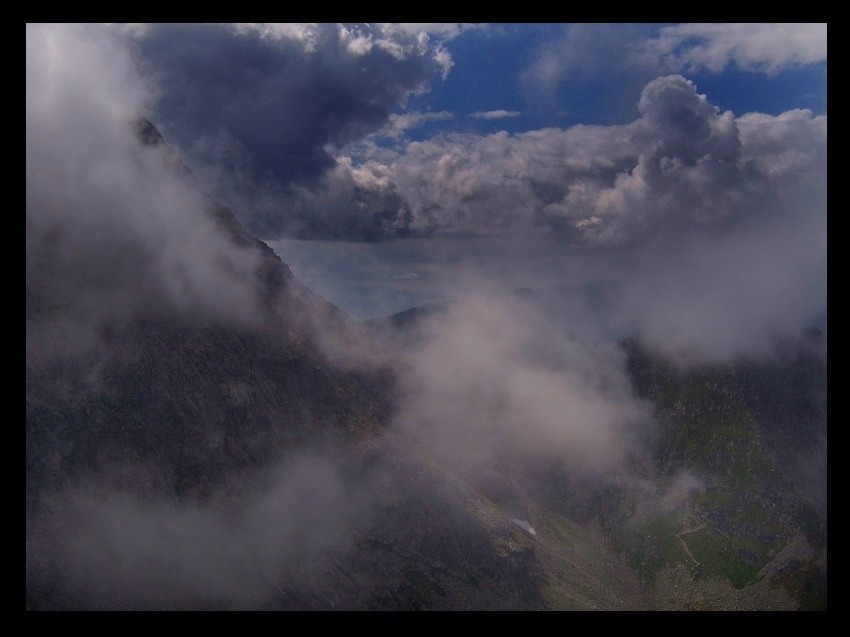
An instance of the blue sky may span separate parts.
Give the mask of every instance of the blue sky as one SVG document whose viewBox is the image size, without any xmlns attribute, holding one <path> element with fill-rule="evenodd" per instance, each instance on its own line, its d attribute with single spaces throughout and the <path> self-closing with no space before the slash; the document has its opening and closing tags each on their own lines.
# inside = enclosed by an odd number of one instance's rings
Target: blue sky
<svg viewBox="0 0 850 637">
<path fill-rule="evenodd" d="M 523 287 L 610 285 L 625 291 L 618 311 L 605 318 L 618 331 L 638 330 L 660 341 L 673 334 L 686 346 L 722 352 L 823 320 L 826 304 L 826 247 L 827 29 L 825 24 L 725 23 L 695 24 L 219 24 L 27 25 L 28 135 L 34 139 L 39 121 L 56 136 L 84 135 L 87 112 L 107 111 L 90 123 L 142 114 L 152 121 L 209 193 L 230 207 L 247 229 L 268 243 L 307 285 L 358 319 L 387 314 L 436 300 Z M 65 133 L 54 129 L 74 108 L 80 111 Z M 65 58 L 91 61 L 70 67 Z"/>
<path fill-rule="evenodd" d="M 638 117 L 637 101 L 643 86 L 661 72 L 662 65 L 635 60 L 635 50 L 658 35 L 663 25 L 645 24 L 617 25 L 595 24 L 571 25 L 546 23 L 542 24 L 504 24 L 464 30 L 448 44 L 454 64 L 448 76 L 423 95 L 412 100 L 408 109 L 434 113 L 447 111 L 455 116 L 450 119 L 432 120 L 409 133 L 410 139 L 423 139 L 438 132 L 452 130 L 484 134 L 504 130 L 512 133 L 547 127 L 566 127 L 576 124 L 626 124 Z M 794 108 L 807 108 L 818 114 L 826 114 L 826 60 L 787 64 L 767 73 L 760 64 L 736 61 L 731 55 L 721 73 L 698 66 L 685 75 L 721 110 L 731 110 L 738 115 L 753 111 L 775 114 Z M 528 75 L 547 56 L 562 60 L 563 66 L 544 90 L 534 86 Z M 475 112 L 510 111 L 511 116 L 489 119 L 471 117 Z"/>
</svg>

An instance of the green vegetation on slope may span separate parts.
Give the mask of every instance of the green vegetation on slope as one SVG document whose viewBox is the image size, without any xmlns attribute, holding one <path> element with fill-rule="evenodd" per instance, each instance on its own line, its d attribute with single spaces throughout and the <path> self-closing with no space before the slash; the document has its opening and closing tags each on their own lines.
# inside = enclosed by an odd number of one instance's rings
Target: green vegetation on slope
<svg viewBox="0 0 850 637">
<path fill-rule="evenodd" d="M 653 400 L 660 430 L 656 445 L 656 468 L 659 474 L 669 479 L 684 471 L 699 480 L 700 488 L 691 496 L 689 505 L 703 521 L 702 527 L 682 537 L 694 559 L 688 557 L 677 534 L 682 531 L 681 521 L 674 513 L 650 515 L 619 523 L 618 540 L 644 578 L 650 578 L 665 564 L 687 563 L 692 565 L 695 577 L 727 578 L 737 589 L 747 586 L 771 559 L 798 532 L 797 503 L 792 496 L 792 488 L 780 470 L 764 440 L 762 426 L 748 409 L 729 369 L 709 367 L 683 372 L 650 355 L 634 343 L 628 343 L 630 366 L 635 378 L 635 388 L 642 397 Z"/>
</svg>

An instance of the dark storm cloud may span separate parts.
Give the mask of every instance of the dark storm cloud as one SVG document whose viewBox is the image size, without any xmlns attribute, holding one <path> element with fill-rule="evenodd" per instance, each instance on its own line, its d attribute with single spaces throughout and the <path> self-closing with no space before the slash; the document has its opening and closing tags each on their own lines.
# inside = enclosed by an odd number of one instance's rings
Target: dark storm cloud
<svg viewBox="0 0 850 637">
<path fill-rule="evenodd" d="M 423 91 L 450 63 L 446 53 L 423 33 L 373 25 L 348 27 L 334 24 L 282 25 L 278 28 L 242 27 L 227 25 L 170 24 L 148 26 L 136 40 L 144 65 L 161 90 L 154 111 L 154 120 L 168 138 L 176 142 L 197 167 L 227 168 L 229 184 L 199 169 L 217 195 L 227 193 L 228 188 L 244 194 L 261 186 L 284 195 L 298 184 L 313 189 L 321 177 L 335 166 L 333 151 L 384 127 L 392 113 L 410 94 Z M 267 234 L 287 230 L 298 215 L 275 206 L 254 205 L 246 220 L 250 228 Z M 321 226 L 309 231 L 320 236 Z M 351 232 L 357 233 L 359 224 L 354 223 Z M 234 181 L 234 171 L 242 174 Z"/>
</svg>

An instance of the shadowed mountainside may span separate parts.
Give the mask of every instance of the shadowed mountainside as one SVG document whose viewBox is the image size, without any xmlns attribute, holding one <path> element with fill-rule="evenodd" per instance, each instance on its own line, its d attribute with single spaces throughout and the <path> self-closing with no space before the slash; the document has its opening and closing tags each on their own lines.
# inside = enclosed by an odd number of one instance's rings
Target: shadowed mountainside
<svg viewBox="0 0 850 637">
<path fill-rule="evenodd" d="M 27 609 L 505 610 L 744 609 L 826 608 L 825 443 L 825 337 L 811 334 L 808 348 L 789 343 L 780 362 L 680 372 L 632 339 L 624 344 L 635 394 L 652 402 L 658 422 L 650 459 L 634 457 L 630 470 L 664 489 L 685 470 L 697 476 L 699 486 L 675 509 L 643 511 L 634 489 L 589 477 L 562 464 L 516 453 L 473 473 L 443 463 L 393 428 L 400 350 L 423 342 L 415 327 L 422 318 L 437 319 L 451 304 L 440 304 L 360 325 L 303 286 L 267 245 L 245 231 L 230 210 L 204 195 L 204 210 L 230 244 L 252 256 L 253 270 L 235 275 L 254 296 L 255 320 L 240 322 L 173 305 L 138 267 L 116 272 L 106 283 L 134 300 L 119 320 L 96 325 L 94 338 L 79 347 L 54 350 L 44 344 L 74 336 L 73 304 L 58 294 L 64 280 L 80 283 L 52 251 L 50 236 L 28 254 L 26 408 Z M 161 150 L 162 160 L 193 190 L 201 187 L 148 121 L 134 122 L 141 144 Z"/>
<path fill-rule="evenodd" d="M 91 345 L 58 353 L 44 346 L 46 333 L 56 332 L 67 339 L 70 309 L 51 294 L 70 274 L 52 254 L 49 239 L 28 254 L 27 279 L 26 459 L 27 567 L 26 604 L 29 610 L 74 609 L 262 608 L 271 609 L 544 608 L 537 583 L 541 568 L 506 518 L 483 522 L 478 509 L 486 506 L 473 489 L 452 488 L 440 473 L 381 434 L 392 394 L 392 380 L 387 368 L 341 366 L 319 346 L 331 337 L 338 347 L 368 339 L 366 332 L 338 309 L 305 289 L 267 245 L 245 232 L 229 210 L 207 197 L 205 209 L 231 243 L 256 255 L 256 268 L 241 282 L 254 292 L 261 319 L 246 325 L 172 307 L 160 292 L 134 275 L 116 275 L 110 286 L 133 293 L 132 311 L 120 321 L 99 325 Z M 164 161 L 194 189 L 196 182 L 148 121 L 134 124 L 142 144 L 161 148 Z M 235 543 L 244 543 L 247 555 L 227 561 Z M 258 522 L 249 515 L 254 500 L 262 501 Z M 200 550 L 200 564 L 184 562 L 195 549 Z M 210 537 L 220 537 L 206 549 L 197 549 Z"/>
</svg>

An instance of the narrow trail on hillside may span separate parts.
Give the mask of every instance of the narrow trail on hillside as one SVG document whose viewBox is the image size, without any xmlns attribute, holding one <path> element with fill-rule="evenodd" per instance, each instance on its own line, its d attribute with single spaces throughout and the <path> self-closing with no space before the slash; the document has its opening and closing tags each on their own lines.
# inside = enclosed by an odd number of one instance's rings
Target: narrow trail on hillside
<svg viewBox="0 0 850 637">
<path fill-rule="evenodd" d="M 690 550 L 687 544 L 682 536 L 700 530 L 706 526 L 706 522 L 702 521 L 700 525 L 690 529 L 684 530 L 676 534 L 677 539 L 681 542 L 683 548 L 686 553 L 694 563 L 693 569 L 700 565 L 700 564 L 693 555 Z"/>
</svg>

